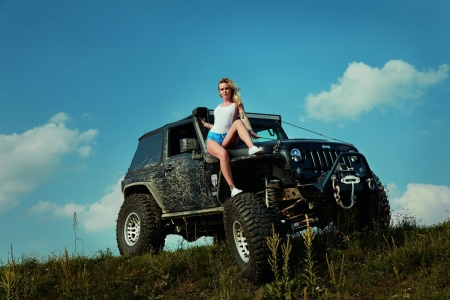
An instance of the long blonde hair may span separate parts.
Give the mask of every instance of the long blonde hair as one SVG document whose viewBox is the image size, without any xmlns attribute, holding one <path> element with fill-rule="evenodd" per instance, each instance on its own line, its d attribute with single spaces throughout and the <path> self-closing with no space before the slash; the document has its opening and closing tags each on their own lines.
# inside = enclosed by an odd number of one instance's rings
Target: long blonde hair
<svg viewBox="0 0 450 300">
<path fill-rule="evenodd" d="M 232 99 L 236 106 L 237 107 L 243 105 L 239 92 L 240 92 L 240 89 L 231 79 L 227 78 L 223 78 L 219 80 L 218 86 L 222 83 L 227 83 L 230 88 L 232 91 Z M 219 96 L 220 94 L 220 89 L 219 91 Z"/>
</svg>

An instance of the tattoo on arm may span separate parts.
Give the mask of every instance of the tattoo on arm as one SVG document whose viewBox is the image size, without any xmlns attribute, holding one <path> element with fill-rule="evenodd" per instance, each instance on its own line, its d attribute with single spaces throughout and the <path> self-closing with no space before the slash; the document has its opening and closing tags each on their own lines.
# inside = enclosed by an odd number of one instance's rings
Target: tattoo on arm
<svg viewBox="0 0 450 300">
<path fill-rule="evenodd" d="M 251 125 L 242 107 L 242 105 L 239 109 L 239 114 L 242 121 L 244 125 L 248 131 L 251 131 L 252 129 Z"/>
<path fill-rule="evenodd" d="M 211 128 L 214 126 L 212 124 L 208 123 L 201 119 L 202 125 L 206 128 Z"/>
</svg>

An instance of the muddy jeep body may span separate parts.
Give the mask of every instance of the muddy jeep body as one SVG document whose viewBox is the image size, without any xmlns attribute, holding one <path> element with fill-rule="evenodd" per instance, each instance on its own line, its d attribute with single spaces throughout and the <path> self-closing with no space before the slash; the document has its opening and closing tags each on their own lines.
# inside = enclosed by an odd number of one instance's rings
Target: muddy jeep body
<svg viewBox="0 0 450 300">
<path fill-rule="evenodd" d="M 140 138 L 138 148 L 122 184 L 124 201 L 119 213 L 116 230 L 118 246 L 121 254 L 137 254 L 153 251 L 157 252 L 163 247 L 166 234 L 179 234 L 190 242 L 201 236 L 213 236 L 227 239 L 232 255 L 245 276 L 259 281 L 269 276 L 267 237 L 272 234 L 272 227 L 282 236 L 305 230 L 307 216 L 310 224 L 321 229 L 341 221 L 346 218 L 350 220 L 348 228 L 365 229 L 375 226 L 389 226 L 389 205 L 386 192 L 365 158 L 353 145 L 321 139 L 289 139 L 281 126 L 282 122 L 280 115 L 248 113 L 251 124 L 260 137 L 254 144 L 264 149 L 264 155 L 249 156 L 247 147 L 238 142 L 236 148 L 228 150 L 234 181 L 245 192 L 230 198 L 230 190 L 220 171 L 219 161 L 206 152 L 205 143 L 207 131 L 199 121 L 199 117 L 206 119 L 210 124 L 214 122 L 213 111 L 205 108 L 196 108 L 190 116 L 147 133 Z"/>
</svg>

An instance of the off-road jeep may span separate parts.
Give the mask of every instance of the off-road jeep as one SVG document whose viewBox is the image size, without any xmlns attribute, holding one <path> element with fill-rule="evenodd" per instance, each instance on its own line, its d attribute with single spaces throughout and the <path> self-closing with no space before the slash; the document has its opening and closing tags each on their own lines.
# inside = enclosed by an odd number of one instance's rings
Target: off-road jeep
<svg viewBox="0 0 450 300">
<path fill-rule="evenodd" d="M 270 253 L 266 238 L 271 235 L 273 229 L 283 237 L 304 230 L 308 219 L 312 226 L 324 228 L 348 222 L 348 230 L 369 230 L 374 227 L 387 227 L 390 220 L 390 209 L 387 194 L 365 158 L 352 144 L 323 139 L 289 139 L 283 129 L 280 115 L 252 113 L 246 114 L 259 138 L 254 143 L 265 150 L 263 155 L 249 156 L 247 147 L 241 142 L 228 151 L 235 184 L 245 192 L 230 198 L 230 190 L 220 171 L 219 161 L 205 150 L 206 129 L 198 119 L 202 118 L 210 123 L 214 122 L 213 110 L 199 107 L 193 110 L 192 115 L 147 133 L 140 138 L 137 150 L 122 184 L 124 201 L 118 214 L 116 236 L 120 253 L 133 255 L 151 251 L 158 252 L 164 247 L 166 234 L 179 234 L 190 242 L 201 236 L 213 236 L 217 238 L 226 238 L 232 254 L 244 276 L 259 281 L 271 276 L 268 261 Z"/>
</svg>

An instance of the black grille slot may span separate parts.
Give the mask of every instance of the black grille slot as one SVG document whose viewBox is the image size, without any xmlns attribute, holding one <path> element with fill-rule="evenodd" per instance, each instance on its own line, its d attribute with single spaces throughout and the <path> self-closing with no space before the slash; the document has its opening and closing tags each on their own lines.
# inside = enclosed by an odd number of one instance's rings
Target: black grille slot
<svg viewBox="0 0 450 300">
<path fill-rule="evenodd" d="M 326 149 L 312 149 L 307 151 L 307 156 L 311 162 L 311 170 L 314 172 L 320 172 L 320 173 L 324 172 L 329 171 L 338 155 L 342 152 L 338 150 Z M 345 164 L 350 167 L 351 163 L 349 157 L 343 157 L 340 162 Z"/>
<path fill-rule="evenodd" d="M 309 150 L 307 152 L 312 165 L 312 171 L 317 171 L 317 167 L 315 157 L 314 159 L 313 152 Z"/>
</svg>

